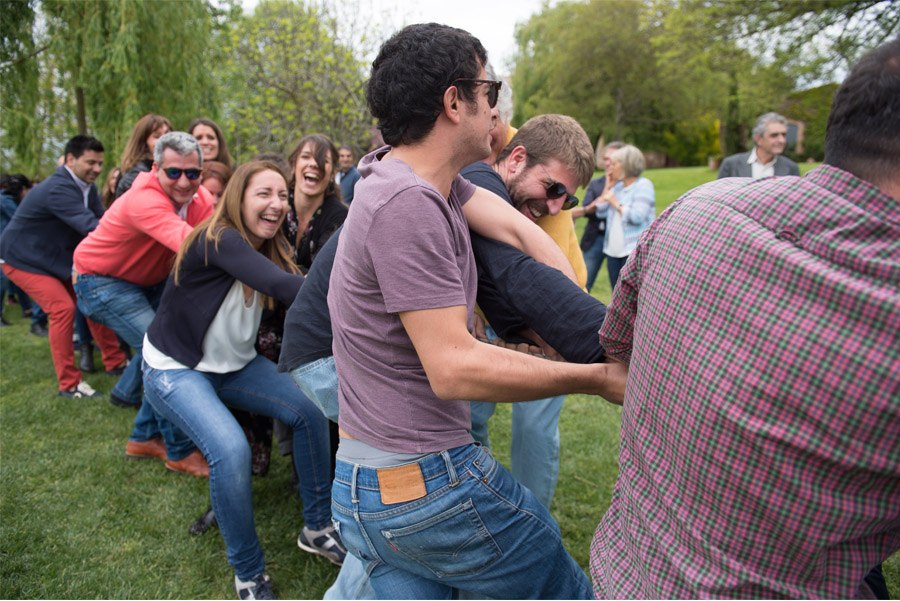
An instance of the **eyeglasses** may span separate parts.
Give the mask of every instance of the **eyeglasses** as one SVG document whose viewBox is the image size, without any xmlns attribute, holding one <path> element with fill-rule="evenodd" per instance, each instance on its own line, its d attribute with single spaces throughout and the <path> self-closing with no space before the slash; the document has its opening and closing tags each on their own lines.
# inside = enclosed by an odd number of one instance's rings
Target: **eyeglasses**
<svg viewBox="0 0 900 601">
<path fill-rule="evenodd" d="M 169 167 L 162 170 L 170 180 L 178 180 L 183 173 L 190 181 L 196 180 L 201 176 L 201 169 L 196 168 L 178 169 L 180 168 Z"/>
<path fill-rule="evenodd" d="M 488 84 L 488 103 L 490 108 L 494 108 L 498 102 L 499 94 L 502 85 L 502 81 L 462 78 L 454 81 L 451 85 L 455 86 L 459 83 L 482 84 Z"/>
<path fill-rule="evenodd" d="M 544 167 L 544 171 L 551 183 L 546 186 L 545 192 L 548 199 L 555 199 L 565 196 L 566 198 L 560 210 L 569 210 L 577 206 L 580 200 L 574 195 L 569 195 L 564 184 L 552 180 Z"/>
</svg>

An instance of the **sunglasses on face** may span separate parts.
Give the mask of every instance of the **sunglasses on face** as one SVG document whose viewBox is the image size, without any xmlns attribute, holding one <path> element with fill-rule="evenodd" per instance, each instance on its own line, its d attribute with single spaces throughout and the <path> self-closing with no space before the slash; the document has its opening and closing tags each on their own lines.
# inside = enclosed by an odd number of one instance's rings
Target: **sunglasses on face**
<svg viewBox="0 0 900 601">
<path fill-rule="evenodd" d="M 163 171 L 169 179 L 174 181 L 179 179 L 183 173 L 188 178 L 186 179 L 193 181 L 198 179 L 201 174 L 201 169 L 195 168 L 180 169 L 178 168 L 171 167 L 169 168 L 164 168 Z"/>
<path fill-rule="evenodd" d="M 560 210 L 569 210 L 577 206 L 580 200 L 575 196 L 569 194 L 563 184 L 559 182 L 554 182 L 546 186 L 545 191 L 548 199 L 555 199 L 565 196 L 566 198 Z"/>
<path fill-rule="evenodd" d="M 498 102 L 499 92 L 502 86 L 502 81 L 462 78 L 454 81 L 452 85 L 456 85 L 459 83 L 476 84 L 474 85 L 483 84 L 488 84 L 488 103 L 490 108 L 494 108 Z"/>
</svg>

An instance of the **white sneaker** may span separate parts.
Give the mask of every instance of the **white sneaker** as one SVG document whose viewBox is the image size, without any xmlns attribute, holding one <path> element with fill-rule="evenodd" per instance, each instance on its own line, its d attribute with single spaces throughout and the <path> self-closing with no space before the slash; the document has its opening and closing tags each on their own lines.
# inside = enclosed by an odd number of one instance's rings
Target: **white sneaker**
<svg viewBox="0 0 900 601">
<path fill-rule="evenodd" d="M 72 389 L 59 391 L 59 396 L 70 398 L 100 398 L 102 395 L 91 387 L 86 381 L 82 381 L 77 386 Z"/>
</svg>

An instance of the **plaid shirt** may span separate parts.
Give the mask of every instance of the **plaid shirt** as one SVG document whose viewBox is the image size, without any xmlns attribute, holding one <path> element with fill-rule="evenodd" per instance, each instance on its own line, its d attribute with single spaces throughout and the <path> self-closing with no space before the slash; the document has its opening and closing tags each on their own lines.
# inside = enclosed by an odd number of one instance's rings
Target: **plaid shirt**
<svg viewBox="0 0 900 601">
<path fill-rule="evenodd" d="M 630 363 L 621 427 L 620 470 L 610 507 L 594 534 L 590 562 L 596 595 L 614 598 L 828 598 L 845 598 L 871 594 L 861 583 L 869 570 L 900 547 L 900 204 L 871 185 L 836 168 L 823 166 L 802 177 L 720 180 L 690 191 L 653 223 L 626 264 L 600 335 L 608 354 Z"/>
</svg>

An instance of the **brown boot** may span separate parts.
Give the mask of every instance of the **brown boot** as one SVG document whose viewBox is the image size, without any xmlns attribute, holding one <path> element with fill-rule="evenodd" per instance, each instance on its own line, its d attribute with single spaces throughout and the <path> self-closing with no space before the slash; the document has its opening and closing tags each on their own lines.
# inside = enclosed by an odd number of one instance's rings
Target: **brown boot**
<svg viewBox="0 0 900 601">
<path fill-rule="evenodd" d="M 128 440 L 125 452 L 126 456 L 132 458 L 155 458 L 166 461 L 166 450 L 165 445 L 161 438 L 157 437 L 144 441 L 140 441 Z"/>
<path fill-rule="evenodd" d="M 209 467 L 207 462 L 200 451 L 196 450 L 184 458 L 177 461 L 167 460 L 165 464 L 166 468 L 172 471 L 183 473 L 198 477 L 209 478 Z"/>
</svg>

